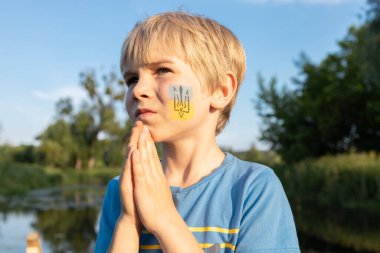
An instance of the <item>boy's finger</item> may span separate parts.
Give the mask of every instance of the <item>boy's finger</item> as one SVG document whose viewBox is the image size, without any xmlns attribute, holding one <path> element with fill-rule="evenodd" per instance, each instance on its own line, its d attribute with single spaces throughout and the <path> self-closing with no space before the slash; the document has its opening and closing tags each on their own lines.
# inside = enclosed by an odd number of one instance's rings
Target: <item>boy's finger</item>
<svg viewBox="0 0 380 253">
<path fill-rule="evenodd" d="M 140 158 L 143 168 L 150 167 L 150 163 L 147 151 L 146 134 L 142 128 L 141 134 L 140 132 L 140 137 L 138 141 L 138 151 L 139 149 Z"/>
<path fill-rule="evenodd" d="M 143 123 L 139 120 L 135 122 L 135 127 L 139 128 L 141 130 L 143 126 Z"/>
<path fill-rule="evenodd" d="M 140 121 L 140 125 L 137 121 L 135 125 L 132 129 L 130 138 L 127 150 L 127 157 L 124 164 L 121 177 L 125 180 L 132 176 L 132 155 L 133 151 L 137 149 L 137 144 L 138 140 L 141 130 L 141 123 Z"/>
<path fill-rule="evenodd" d="M 135 149 L 131 155 L 132 159 L 132 172 L 135 183 L 138 185 L 144 177 L 144 170 L 142 169 L 141 156 L 140 151 Z"/>
<path fill-rule="evenodd" d="M 147 143 L 149 155 L 151 157 L 152 167 L 153 165 L 156 169 L 157 168 L 161 169 L 161 165 L 159 157 L 157 151 L 156 147 L 150 133 L 148 128 L 145 125 L 145 129 L 144 129 L 147 135 Z"/>
<path fill-rule="evenodd" d="M 146 137 L 146 142 L 147 154 L 149 158 L 149 161 L 150 167 L 155 175 L 159 175 L 157 173 L 157 168 L 161 168 L 156 166 L 158 166 L 157 161 L 157 153 L 156 148 L 150 134 L 149 130 L 147 126 L 144 126 L 143 130 Z"/>
<path fill-rule="evenodd" d="M 137 148 L 137 144 L 140 134 L 142 128 L 142 124 L 140 121 L 137 121 L 135 125 L 132 129 L 130 139 L 128 145 L 128 153 L 130 154 Z M 128 156 L 129 158 L 129 155 Z"/>
<path fill-rule="evenodd" d="M 131 160 L 129 159 L 125 159 L 120 177 L 121 178 L 120 183 L 121 183 L 120 185 L 121 189 L 128 187 L 128 183 L 130 181 L 131 177 Z M 128 182 L 127 183 L 123 183 L 126 182 Z"/>
</svg>

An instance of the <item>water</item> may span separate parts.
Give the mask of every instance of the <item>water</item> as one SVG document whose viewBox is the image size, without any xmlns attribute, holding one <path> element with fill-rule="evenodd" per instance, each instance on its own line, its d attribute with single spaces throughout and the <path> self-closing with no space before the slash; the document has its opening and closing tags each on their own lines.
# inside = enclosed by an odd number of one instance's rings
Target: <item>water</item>
<svg viewBox="0 0 380 253">
<path fill-rule="evenodd" d="M 96 238 L 100 210 L 105 188 L 102 186 L 72 186 L 68 187 L 61 187 L 37 190 L 30 193 L 26 197 L 0 198 L 0 253 L 14 253 L 25 252 L 26 244 L 26 238 L 29 232 L 36 231 L 41 235 L 43 252 L 45 253 L 74 252 L 92 252 Z"/>
<path fill-rule="evenodd" d="M 81 253 L 92 252 L 95 242 L 98 229 L 98 220 L 105 189 L 105 186 L 70 186 L 44 189 L 33 191 L 24 197 L 5 198 L 0 196 L 0 253 L 16 253 L 25 252 L 26 242 L 26 237 L 29 232 L 36 231 L 41 234 L 43 253 L 59 253 L 64 252 Z M 308 205 L 308 208 L 293 207 L 302 252 L 311 253 L 345 253 L 368 252 L 380 252 L 380 216 L 376 214 L 361 213 L 356 210 L 341 210 L 337 209 L 325 210 Z"/>
<path fill-rule="evenodd" d="M 299 210 L 295 210 L 296 223 L 298 226 L 299 235 L 301 244 L 306 250 L 311 248 L 315 251 L 322 252 L 347 253 L 360 252 L 380 252 L 380 214 L 376 211 L 369 211 L 373 208 L 357 208 L 344 209 L 339 207 L 321 208 L 311 203 Z"/>
<path fill-rule="evenodd" d="M 11 213 L 6 215 L 2 214 L 0 216 L 1 221 L 0 222 L 0 252 L 24 252 L 26 245 L 25 239 L 33 222 L 34 218 L 34 214 L 22 213 L 14 213 L 16 214 Z"/>
</svg>

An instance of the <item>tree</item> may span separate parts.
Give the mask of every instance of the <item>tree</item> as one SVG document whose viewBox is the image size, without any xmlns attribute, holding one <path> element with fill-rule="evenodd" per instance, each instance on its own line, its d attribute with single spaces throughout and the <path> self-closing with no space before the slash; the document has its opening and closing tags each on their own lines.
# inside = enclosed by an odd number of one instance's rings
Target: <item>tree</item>
<svg viewBox="0 0 380 253">
<path fill-rule="evenodd" d="M 63 98 L 59 99 L 55 106 L 56 106 L 56 114 L 58 119 L 62 119 L 68 121 L 70 120 L 70 117 L 72 117 L 73 109 L 72 99 L 69 97 L 65 97 L 67 98 Z"/>
<path fill-rule="evenodd" d="M 90 168 L 94 167 L 96 158 L 98 155 L 99 134 L 101 133 L 109 139 L 118 138 L 118 136 L 122 130 L 120 124 L 116 119 L 115 104 L 118 102 L 122 102 L 124 97 L 124 89 L 120 89 L 125 83 L 113 72 L 102 76 L 103 85 L 100 86 L 94 71 L 88 71 L 80 74 L 80 85 L 86 90 L 89 100 L 82 108 L 80 112 L 77 114 L 73 123 L 73 132 L 76 137 L 78 137 L 80 150 L 82 151 L 82 157 L 86 158 L 88 167 Z M 76 164 L 81 163 L 80 159 Z M 103 87 L 103 92 L 99 89 Z"/>
<path fill-rule="evenodd" d="M 110 165 L 115 163 L 116 157 L 120 158 L 119 163 L 120 164 L 124 155 L 123 150 L 126 139 L 120 139 L 128 136 L 130 131 L 126 132 L 127 124 L 121 124 L 116 117 L 116 105 L 123 101 L 124 96 L 123 81 L 112 71 L 108 74 L 102 76 L 102 82 L 99 82 L 97 77 L 94 71 L 88 71 L 80 74 L 80 84 L 85 90 L 89 98 L 84 100 L 79 110 L 75 110 L 71 98 L 62 98 L 56 104 L 56 115 L 55 120 L 38 138 L 41 142 L 39 149 L 44 163 L 56 166 L 75 166 L 78 170 L 84 166 L 92 169 L 95 165 L 95 161 L 102 161 L 104 157 L 103 163 Z M 116 151 L 119 148 L 119 152 L 115 156 L 109 153 L 111 148 Z"/>
<path fill-rule="evenodd" d="M 273 78 L 266 86 L 263 78 L 259 76 L 258 81 L 260 89 L 256 106 L 264 124 L 262 132 L 262 140 L 269 142 L 276 151 L 280 153 L 285 161 L 295 161 L 310 157 L 317 157 L 328 153 L 333 154 L 345 152 L 351 149 L 355 149 L 359 151 L 374 150 L 380 150 L 380 81 L 379 77 L 380 47 L 379 10 L 379 1 L 370 1 L 370 10 L 366 22 L 358 28 L 351 27 L 347 35 L 339 44 L 339 52 L 329 54 L 318 64 L 313 63 L 303 54 L 297 64 L 300 69 L 300 76 L 293 79 L 294 89 L 278 89 L 276 80 Z"/>
<path fill-rule="evenodd" d="M 40 160 L 43 164 L 56 167 L 60 167 L 69 166 L 74 158 L 76 148 L 76 144 L 74 140 L 71 131 L 71 125 L 62 119 L 58 119 L 57 121 L 47 127 L 47 129 L 40 135 L 36 138 L 41 141 L 37 151 L 40 155 Z"/>
</svg>

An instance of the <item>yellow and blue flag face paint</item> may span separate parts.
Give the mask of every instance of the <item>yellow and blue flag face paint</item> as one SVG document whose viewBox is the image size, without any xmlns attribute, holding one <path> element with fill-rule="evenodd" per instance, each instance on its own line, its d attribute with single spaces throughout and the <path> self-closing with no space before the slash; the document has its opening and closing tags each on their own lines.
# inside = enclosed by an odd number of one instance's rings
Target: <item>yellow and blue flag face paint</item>
<svg viewBox="0 0 380 253">
<path fill-rule="evenodd" d="M 169 104 L 171 113 L 171 119 L 178 120 L 189 120 L 193 118 L 195 113 L 195 107 L 193 102 L 192 101 L 192 96 L 191 87 L 179 85 L 173 85 L 169 87 L 169 94 L 170 100 Z"/>
</svg>

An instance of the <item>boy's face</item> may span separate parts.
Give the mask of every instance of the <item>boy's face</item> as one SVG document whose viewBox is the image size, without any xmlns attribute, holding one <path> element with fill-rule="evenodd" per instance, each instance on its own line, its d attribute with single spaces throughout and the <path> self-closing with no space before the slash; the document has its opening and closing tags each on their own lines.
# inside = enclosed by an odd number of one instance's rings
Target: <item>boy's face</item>
<svg viewBox="0 0 380 253">
<path fill-rule="evenodd" d="M 162 142 L 173 141 L 177 139 L 195 136 L 205 127 L 209 127 L 207 118 L 210 111 L 210 97 L 207 93 L 202 91 L 201 84 L 199 80 L 189 65 L 182 60 L 174 56 L 159 55 L 150 62 L 145 64 L 135 63 L 129 65 L 124 74 L 124 78 L 128 88 L 126 96 L 126 106 L 129 116 L 133 121 L 140 120 L 149 128 L 153 138 L 156 142 Z"/>
</svg>

